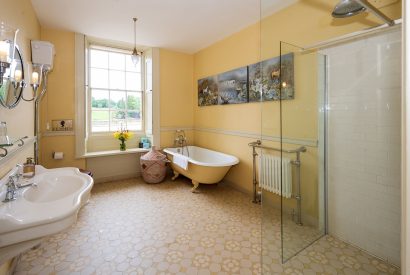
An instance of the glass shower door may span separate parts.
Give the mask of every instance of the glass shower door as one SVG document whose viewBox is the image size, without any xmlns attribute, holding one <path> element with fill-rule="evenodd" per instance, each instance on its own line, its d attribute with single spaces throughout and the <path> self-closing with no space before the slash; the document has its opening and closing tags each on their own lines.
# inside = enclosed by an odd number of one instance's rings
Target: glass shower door
<svg viewBox="0 0 410 275">
<path fill-rule="evenodd" d="M 286 268 L 283 264 L 325 234 L 326 223 L 325 176 L 324 162 L 325 134 L 325 111 L 326 61 L 325 56 L 314 51 L 306 52 L 301 48 L 281 41 L 279 50 L 280 56 L 263 58 L 260 69 L 262 73 L 262 142 L 265 148 L 261 153 L 260 164 L 261 168 L 260 183 L 262 187 L 262 264 L 263 274 L 271 274 L 276 273 Z"/>
<path fill-rule="evenodd" d="M 326 57 L 316 51 L 305 51 L 301 48 L 281 41 L 280 46 L 280 122 L 281 170 L 281 223 L 282 263 L 286 261 L 324 235 L 326 226 L 325 175 L 324 147 L 325 149 L 325 99 L 326 77 Z"/>
</svg>

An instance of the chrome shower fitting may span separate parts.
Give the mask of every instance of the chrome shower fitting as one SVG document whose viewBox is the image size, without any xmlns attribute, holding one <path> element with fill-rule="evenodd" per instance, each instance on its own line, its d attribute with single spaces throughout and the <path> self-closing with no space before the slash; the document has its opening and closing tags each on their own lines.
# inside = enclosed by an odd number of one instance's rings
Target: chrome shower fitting
<svg viewBox="0 0 410 275">
<path fill-rule="evenodd" d="M 394 25 L 394 21 L 381 12 L 375 7 L 366 0 L 341 0 L 336 6 L 332 12 L 332 16 L 336 18 L 343 18 L 353 16 L 361 13 L 367 10 L 369 11 L 389 25 L 392 26 Z"/>
</svg>

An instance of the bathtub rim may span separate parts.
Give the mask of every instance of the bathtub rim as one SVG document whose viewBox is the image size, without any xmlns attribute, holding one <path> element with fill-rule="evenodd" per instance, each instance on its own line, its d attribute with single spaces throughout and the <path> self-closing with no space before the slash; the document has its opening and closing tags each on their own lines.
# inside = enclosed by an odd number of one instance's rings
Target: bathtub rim
<svg viewBox="0 0 410 275">
<path fill-rule="evenodd" d="M 187 147 L 189 148 L 198 148 L 202 150 L 221 155 L 229 159 L 231 159 L 224 162 L 217 162 L 213 163 L 205 162 L 201 162 L 191 158 L 192 157 L 183 156 L 189 159 L 188 160 L 188 161 L 193 164 L 200 165 L 198 166 L 216 167 L 220 167 L 233 166 L 239 163 L 239 159 L 235 156 L 220 152 L 205 148 L 197 146 L 191 146 L 191 145 Z M 177 149 L 180 147 L 170 147 L 162 149 L 164 152 L 173 156 L 176 154 L 181 155 L 183 154 L 181 154 L 170 150 L 173 149 Z"/>
</svg>

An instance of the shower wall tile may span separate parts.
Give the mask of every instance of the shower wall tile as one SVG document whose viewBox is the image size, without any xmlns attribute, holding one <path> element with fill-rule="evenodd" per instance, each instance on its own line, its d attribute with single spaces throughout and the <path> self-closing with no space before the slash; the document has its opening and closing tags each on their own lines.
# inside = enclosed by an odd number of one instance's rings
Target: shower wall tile
<svg viewBox="0 0 410 275">
<path fill-rule="evenodd" d="M 400 264 L 400 170 L 401 100 L 401 38 L 400 31 L 391 32 L 327 49 L 324 53 L 328 56 L 328 152 L 328 185 L 329 233 L 342 239 L 396 265 Z"/>
</svg>

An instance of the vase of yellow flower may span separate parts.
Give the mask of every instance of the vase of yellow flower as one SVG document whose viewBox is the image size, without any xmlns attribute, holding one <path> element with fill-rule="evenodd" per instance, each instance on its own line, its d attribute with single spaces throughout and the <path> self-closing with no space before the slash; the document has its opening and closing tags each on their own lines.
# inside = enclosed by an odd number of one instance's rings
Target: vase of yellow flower
<svg viewBox="0 0 410 275">
<path fill-rule="evenodd" d="M 114 134 L 114 138 L 118 139 L 120 142 L 120 151 L 125 151 L 126 149 L 126 145 L 125 141 L 126 141 L 131 138 L 132 134 L 127 130 L 120 129 L 122 130 L 120 131 L 116 131 Z"/>
<path fill-rule="evenodd" d="M 125 151 L 126 150 L 126 146 L 125 141 L 121 140 L 120 145 L 120 151 Z"/>
</svg>

